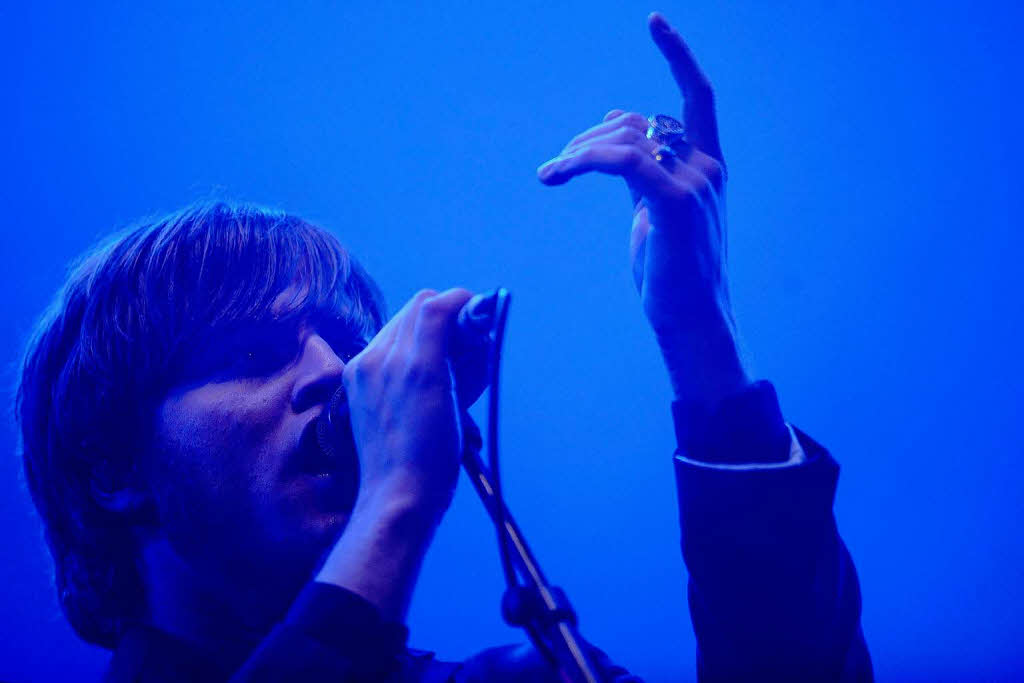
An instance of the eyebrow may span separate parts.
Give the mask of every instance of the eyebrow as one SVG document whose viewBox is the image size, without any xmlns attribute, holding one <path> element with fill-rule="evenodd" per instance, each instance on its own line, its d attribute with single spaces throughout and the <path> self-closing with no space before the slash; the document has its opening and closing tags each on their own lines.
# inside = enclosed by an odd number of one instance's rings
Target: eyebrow
<svg viewBox="0 0 1024 683">
<path fill-rule="evenodd" d="M 337 353 L 348 351 L 357 346 L 361 350 L 368 345 L 373 335 L 364 332 L 364 325 L 348 316 L 337 315 L 318 318 L 310 321 L 311 327 L 326 338 Z"/>
<path fill-rule="evenodd" d="M 295 313 L 282 316 L 263 316 L 235 321 L 207 330 L 188 345 L 187 355 L 214 351 L 226 345 L 262 339 L 298 342 L 300 329 L 304 324 L 326 336 L 335 344 L 366 346 L 374 334 L 364 333 L 365 325 L 357 318 L 332 309 L 322 309 L 303 314 Z"/>
</svg>

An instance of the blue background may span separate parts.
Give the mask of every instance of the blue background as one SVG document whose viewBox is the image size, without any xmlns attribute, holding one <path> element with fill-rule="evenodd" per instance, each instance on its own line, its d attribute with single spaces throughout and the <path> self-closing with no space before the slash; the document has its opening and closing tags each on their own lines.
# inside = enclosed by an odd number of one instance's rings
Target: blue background
<svg viewBox="0 0 1024 683">
<path fill-rule="evenodd" d="M 730 165 L 730 272 L 737 315 L 755 375 L 775 381 L 787 418 L 827 445 L 844 467 L 834 511 L 857 564 L 864 594 L 863 627 L 880 680 L 1004 680 L 1024 675 L 1022 489 L 1020 213 L 1021 105 L 1020 18 L 1010 2 L 668 2 L 656 8 L 629 2 L 477 2 L 436 3 L 133 3 L 35 3 L 2 9 L 3 128 L 2 351 L 8 385 L 30 324 L 62 281 L 66 263 L 101 236 L 135 218 L 215 195 L 278 206 L 331 227 L 382 284 L 393 311 L 419 288 L 508 286 L 514 294 L 504 370 L 504 462 L 509 502 L 548 572 L 574 599 L 585 635 L 650 682 L 694 679 L 694 641 L 684 599 L 684 568 L 678 551 L 668 382 L 632 286 L 627 261 L 630 203 L 620 179 L 595 175 L 549 189 L 535 179 L 535 168 L 613 107 L 678 114 L 680 99 L 644 24 L 647 11 L 660 8 L 687 38 L 717 87 L 723 147 Z M 96 677 L 107 655 L 76 640 L 57 610 L 48 559 L 15 459 L 13 427 L 2 431 L 0 509 L 6 550 L 0 566 L 0 678 L 27 681 Z M 501 584 L 491 528 L 465 479 L 428 558 L 410 616 L 411 643 L 452 659 L 522 636 L 502 625 L 497 608 Z"/>
</svg>

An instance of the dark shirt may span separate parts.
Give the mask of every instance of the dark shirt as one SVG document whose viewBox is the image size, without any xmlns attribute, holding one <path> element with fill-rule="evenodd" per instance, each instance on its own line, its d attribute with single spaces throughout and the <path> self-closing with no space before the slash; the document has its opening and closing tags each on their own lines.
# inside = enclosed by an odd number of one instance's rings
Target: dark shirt
<svg viewBox="0 0 1024 683">
<path fill-rule="evenodd" d="M 697 673 L 699 681 L 873 681 L 871 663 L 860 626 L 860 591 L 853 563 L 837 532 L 831 509 L 840 468 L 825 449 L 798 430 L 794 430 L 806 457 L 800 464 L 754 469 L 721 468 L 713 465 L 781 464 L 789 458 L 791 433 L 782 418 L 774 390 L 766 381 L 724 401 L 713 415 L 699 415 L 695 406 L 672 404 L 679 449 L 674 462 L 679 495 L 682 551 L 689 572 L 688 599 L 697 642 Z M 156 683 L 167 681 L 400 681 L 465 683 L 471 681 L 559 681 L 531 646 L 491 647 L 461 663 L 437 662 L 432 653 L 406 648 L 407 630 L 403 625 L 385 622 L 372 604 L 344 588 L 313 582 L 300 593 L 283 622 L 257 643 L 239 633 L 238 646 L 214 653 L 141 625 L 125 633 L 104 680 Z M 606 679 L 620 683 L 637 680 L 596 649 L 594 655 Z M 679 670 L 690 667 L 680 660 Z"/>
<path fill-rule="evenodd" d="M 427 683 L 512 682 L 529 681 L 559 683 L 559 679 L 530 645 L 511 645 L 489 648 L 460 663 L 439 662 L 431 652 L 405 648 L 406 630 L 403 626 L 384 623 L 373 605 L 353 592 L 333 585 L 313 582 L 301 592 L 283 623 L 279 625 L 253 650 L 245 637 L 223 650 L 212 652 L 151 627 L 137 626 L 123 636 L 104 680 L 149 683 L 235 681 L 301 681 L 342 683 L 348 681 L 386 681 Z M 610 662 L 605 654 L 595 647 L 590 654 L 608 680 L 623 683 L 640 680 Z"/>
</svg>

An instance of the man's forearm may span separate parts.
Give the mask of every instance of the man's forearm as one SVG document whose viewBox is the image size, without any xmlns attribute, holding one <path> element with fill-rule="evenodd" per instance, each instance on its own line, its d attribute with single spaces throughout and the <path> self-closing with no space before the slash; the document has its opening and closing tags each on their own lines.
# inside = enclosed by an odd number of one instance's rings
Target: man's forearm
<svg viewBox="0 0 1024 683">
<path fill-rule="evenodd" d="M 698 324 L 683 327 L 672 333 L 656 333 L 657 342 L 667 369 L 675 400 L 698 403 L 708 412 L 713 412 L 723 398 L 740 392 L 750 384 L 750 379 L 742 360 L 733 324 L 725 311 L 716 311 Z"/>
<path fill-rule="evenodd" d="M 378 608 L 385 620 L 401 624 L 404 620 L 421 565 L 437 524 L 437 516 L 413 501 L 382 493 L 360 499 L 342 536 L 332 550 L 316 577 L 316 581 L 340 586 L 360 595 Z"/>
</svg>

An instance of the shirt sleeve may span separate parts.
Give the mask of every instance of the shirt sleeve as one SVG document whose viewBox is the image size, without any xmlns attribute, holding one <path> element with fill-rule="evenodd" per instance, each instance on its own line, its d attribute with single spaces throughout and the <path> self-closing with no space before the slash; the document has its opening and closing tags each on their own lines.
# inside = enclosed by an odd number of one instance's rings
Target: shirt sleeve
<svg viewBox="0 0 1024 683">
<path fill-rule="evenodd" d="M 713 416 L 672 405 L 680 446 L 674 462 L 679 499 L 682 553 L 689 573 L 688 600 L 697 643 L 698 681 L 757 680 L 818 681 L 871 681 L 874 674 L 860 624 L 861 596 L 853 560 L 838 534 L 832 508 L 840 467 L 821 445 L 783 421 L 774 390 L 768 382 L 759 382 L 723 402 Z"/>
<path fill-rule="evenodd" d="M 538 651 L 530 644 L 497 646 L 480 652 L 466 660 L 446 683 L 521 683 L 527 681 L 531 683 L 561 683 L 564 679 L 546 662 Z M 602 683 L 643 683 L 641 678 L 631 674 L 624 668 L 614 663 L 606 653 L 584 641 L 583 645 L 588 651 Z"/>
<path fill-rule="evenodd" d="M 400 668 L 408 633 L 404 625 L 385 621 L 375 606 L 353 592 L 331 584 L 311 582 L 301 592 L 282 623 L 278 624 L 231 680 L 241 682 L 300 680 L 315 683 L 320 681 L 336 683 L 389 680 Z"/>
<path fill-rule="evenodd" d="M 767 469 L 790 467 L 804 463 L 807 458 L 806 454 L 791 426 L 787 424 L 787 428 L 790 433 L 790 449 L 788 459 L 780 462 L 723 463 L 705 462 L 689 458 L 677 452 L 676 459 L 691 465 L 716 469 L 740 471 L 744 470 Z"/>
<path fill-rule="evenodd" d="M 673 423 L 677 440 L 677 457 L 692 464 L 725 469 L 741 469 L 783 467 L 802 463 L 806 457 L 791 427 L 783 420 L 776 393 L 771 383 L 762 380 L 751 384 L 745 390 L 725 398 L 711 411 L 702 402 L 688 401 L 674 401 L 671 406 Z"/>
<path fill-rule="evenodd" d="M 403 625 L 383 621 L 377 608 L 357 594 L 332 584 L 313 582 L 302 591 L 283 622 L 268 636 L 232 680 L 249 682 L 292 681 L 333 683 L 419 681 L 423 683 L 517 683 L 523 681 L 557 683 L 562 679 L 530 644 L 508 645 L 487 649 L 460 663 L 437 662 L 431 652 L 408 650 L 405 645 L 409 633 Z M 585 642 L 604 682 L 612 683 L 641 683 L 639 679 L 611 661 L 606 654 Z"/>
</svg>

